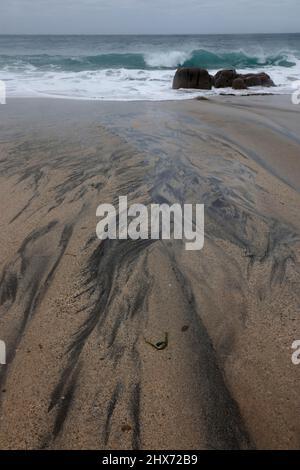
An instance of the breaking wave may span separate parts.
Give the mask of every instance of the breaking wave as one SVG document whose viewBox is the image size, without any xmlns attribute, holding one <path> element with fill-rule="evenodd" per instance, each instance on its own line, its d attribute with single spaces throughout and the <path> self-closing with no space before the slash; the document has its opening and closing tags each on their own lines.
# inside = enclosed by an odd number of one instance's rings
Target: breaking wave
<svg viewBox="0 0 300 470">
<path fill-rule="evenodd" d="M 241 68 L 255 68 L 271 66 L 275 66 L 289 68 L 295 66 L 298 60 L 292 53 L 286 52 L 282 52 L 272 55 L 248 55 L 242 51 L 230 52 L 219 52 L 217 53 L 202 49 L 190 52 L 180 51 L 160 51 L 153 53 L 115 53 L 86 56 L 67 57 L 58 55 L 54 56 L 46 54 L 39 55 L 13 56 L 0 56 L 0 64 L 12 67 L 24 67 L 29 65 L 38 68 L 44 69 L 55 68 L 64 71 L 74 71 L 95 70 L 120 68 L 145 70 L 158 69 L 173 69 L 179 66 L 201 67 L 209 69 L 215 69 L 228 67 Z"/>
</svg>

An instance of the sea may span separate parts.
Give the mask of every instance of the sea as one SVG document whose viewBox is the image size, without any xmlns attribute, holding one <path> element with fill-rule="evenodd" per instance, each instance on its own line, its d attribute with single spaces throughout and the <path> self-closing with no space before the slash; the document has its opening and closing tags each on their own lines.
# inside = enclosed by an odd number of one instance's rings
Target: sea
<svg viewBox="0 0 300 470">
<path fill-rule="evenodd" d="M 282 94 L 291 93 L 299 85 L 300 75 L 300 34 L 236 35 L 172 35 L 154 36 L 132 35 L 128 36 L 78 35 L 58 35 L 22 36 L 0 35 L 0 80 L 5 81 L 8 97 L 43 97 L 115 101 L 158 100 L 177 100 L 188 99 L 201 95 L 211 95 L 223 93 L 245 94 L 245 91 L 234 91 L 230 89 L 214 89 L 210 91 L 188 90 L 172 90 L 172 80 L 177 67 L 182 66 L 207 68 L 212 74 L 223 68 L 233 68 L 242 73 L 266 71 L 278 86 L 267 89 L 251 88 L 250 93 L 264 92 Z"/>
</svg>

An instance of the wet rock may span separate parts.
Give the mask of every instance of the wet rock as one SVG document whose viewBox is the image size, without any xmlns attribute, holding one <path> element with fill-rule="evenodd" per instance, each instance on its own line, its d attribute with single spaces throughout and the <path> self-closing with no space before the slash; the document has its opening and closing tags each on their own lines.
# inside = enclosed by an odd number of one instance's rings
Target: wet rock
<svg viewBox="0 0 300 470">
<path fill-rule="evenodd" d="M 246 89 L 247 87 L 258 86 L 271 87 L 275 85 L 270 76 L 264 72 L 257 73 L 243 74 L 239 74 L 233 69 L 226 70 L 221 70 L 215 75 L 214 80 L 214 86 L 217 88 L 224 88 L 231 87 L 235 89 Z M 242 86 L 242 82 L 236 80 L 242 80 L 245 86 L 243 88 L 239 88 Z"/>
<path fill-rule="evenodd" d="M 213 83 L 213 78 L 209 74 L 207 70 L 200 68 L 179 68 L 176 72 L 173 82 L 173 89 L 178 89 L 182 88 L 189 89 L 200 89 L 211 90 Z"/>
<path fill-rule="evenodd" d="M 242 78 L 236 78 L 234 81 L 233 79 L 232 88 L 236 90 L 240 90 L 247 89 L 247 86 L 245 82 Z"/>
<path fill-rule="evenodd" d="M 238 76 L 236 70 L 232 69 L 228 70 L 222 70 L 218 72 L 217 73 L 214 78 L 214 86 L 217 88 L 221 88 L 232 87 L 233 82 Z"/>
<path fill-rule="evenodd" d="M 247 87 L 260 86 L 262 85 L 262 82 L 259 76 L 255 74 L 252 75 L 244 76 L 243 79 Z"/>
<path fill-rule="evenodd" d="M 243 79 L 247 87 L 260 86 L 268 87 L 272 87 L 276 85 L 274 83 L 273 81 L 269 75 L 263 72 L 261 73 L 240 75 L 239 77 Z"/>
</svg>

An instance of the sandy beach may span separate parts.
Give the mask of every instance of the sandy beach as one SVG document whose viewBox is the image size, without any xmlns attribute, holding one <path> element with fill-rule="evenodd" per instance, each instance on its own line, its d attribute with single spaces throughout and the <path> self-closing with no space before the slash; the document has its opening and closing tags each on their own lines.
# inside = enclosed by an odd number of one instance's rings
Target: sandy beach
<svg viewBox="0 0 300 470">
<path fill-rule="evenodd" d="M 220 96 L 202 100 L 167 102 L 106 102 L 54 99 L 10 99 L 0 110 L 0 339 L 7 343 L 7 366 L 0 366 L 0 449 L 297 449 L 300 442 L 300 401 L 299 388 L 300 368 L 291 363 L 292 342 L 300 338 L 299 312 L 300 252 L 300 106 L 292 105 L 290 96 Z M 202 251 L 187 252 L 180 240 L 114 240 L 100 241 L 96 236 L 96 207 L 102 203 L 116 203 L 120 195 L 127 195 L 130 203 L 205 203 L 205 245 Z M 163 341 L 167 332 L 168 346 L 160 351 L 148 344 Z"/>
</svg>

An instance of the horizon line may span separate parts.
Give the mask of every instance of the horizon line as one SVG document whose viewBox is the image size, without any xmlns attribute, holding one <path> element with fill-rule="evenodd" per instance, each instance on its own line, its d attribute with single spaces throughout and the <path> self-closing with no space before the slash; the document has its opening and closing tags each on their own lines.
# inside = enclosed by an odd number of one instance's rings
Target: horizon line
<svg viewBox="0 0 300 470">
<path fill-rule="evenodd" d="M 210 36 L 208 35 L 215 36 L 221 35 L 224 36 L 236 36 L 259 35 L 288 35 L 292 34 L 296 35 L 300 35 L 300 31 L 298 32 L 268 32 L 264 33 L 260 32 L 244 33 L 0 33 L 0 37 L 3 36 Z"/>
</svg>

